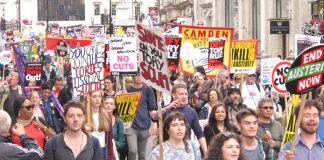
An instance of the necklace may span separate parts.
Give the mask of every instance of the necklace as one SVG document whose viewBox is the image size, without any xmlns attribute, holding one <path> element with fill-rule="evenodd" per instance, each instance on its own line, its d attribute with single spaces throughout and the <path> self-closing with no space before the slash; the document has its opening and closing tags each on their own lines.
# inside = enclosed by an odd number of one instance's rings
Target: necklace
<svg viewBox="0 0 324 160">
<path fill-rule="evenodd" d="M 24 126 L 28 126 L 31 122 L 33 119 L 33 118 L 26 120 L 20 119 L 22 118 L 17 118 L 17 122 Z"/>
</svg>

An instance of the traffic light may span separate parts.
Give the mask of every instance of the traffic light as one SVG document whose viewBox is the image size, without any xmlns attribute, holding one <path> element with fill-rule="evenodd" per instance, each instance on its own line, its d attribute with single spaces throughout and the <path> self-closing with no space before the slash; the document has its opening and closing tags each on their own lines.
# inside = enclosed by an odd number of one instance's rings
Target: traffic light
<svg viewBox="0 0 324 160">
<path fill-rule="evenodd" d="M 114 34 L 114 27 L 113 23 L 109 23 L 106 33 L 107 34 Z"/>
<path fill-rule="evenodd" d="M 1 18 L 1 30 L 4 31 L 6 30 L 6 20 L 3 18 Z"/>
</svg>

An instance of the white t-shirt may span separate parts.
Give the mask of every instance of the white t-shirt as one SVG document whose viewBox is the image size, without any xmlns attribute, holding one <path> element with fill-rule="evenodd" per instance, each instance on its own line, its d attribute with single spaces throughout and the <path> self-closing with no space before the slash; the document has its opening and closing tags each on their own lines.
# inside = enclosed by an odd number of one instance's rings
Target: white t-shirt
<svg viewBox="0 0 324 160">
<path fill-rule="evenodd" d="M 99 122 L 99 113 L 93 113 L 92 116 L 93 116 L 94 124 L 94 131 L 90 134 L 95 137 L 99 140 L 99 142 L 101 147 L 105 147 L 105 133 L 104 131 L 100 132 L 98 132 Z"/>
<path fill-rule="evenodd" d="M 256 110 L 258 103 L 260 99 L 265 97 L 265 93 L 263 88 L 260 84 L 260 92 L 259 90 L 255 83 L 253 85 L 249 85 L 244 82 L 242 88 L 242 93 L 241 95 L 243 99 L 243 104 L 247 105 L 247 107 L 252 109 Z"/>
</svg>

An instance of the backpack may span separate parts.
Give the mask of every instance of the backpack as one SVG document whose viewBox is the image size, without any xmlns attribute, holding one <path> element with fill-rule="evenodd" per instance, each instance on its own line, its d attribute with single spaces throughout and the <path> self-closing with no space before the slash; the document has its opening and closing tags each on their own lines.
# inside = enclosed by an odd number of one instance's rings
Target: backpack
<svg viewBox="0 0 324 160">
<path fill-rule="evenodd" d="M 53 155 L 53 159 L 56 159 L 55 155 L 57 148 L 57 144 L 58 136 L 54 136 L 51 141 L 51 147 Z M 89 136 L 92 138 L 90 138 L 92 142 L 94 153 L 95 155 L 95 153 L 99 147 L 99 140 L 92 136 Z"/>
</svg>

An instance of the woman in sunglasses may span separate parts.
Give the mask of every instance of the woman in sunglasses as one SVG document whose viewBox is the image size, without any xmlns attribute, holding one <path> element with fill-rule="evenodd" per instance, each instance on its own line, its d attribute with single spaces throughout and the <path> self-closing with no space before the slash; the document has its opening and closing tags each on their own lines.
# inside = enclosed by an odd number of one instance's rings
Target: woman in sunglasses
<svg viewBox="0 0 324 160">
<path fill-rule="evenodd" d="M 229 119 L 228 112 L 225 105 L 222 103 L 220 103 L 214 106 L 213 106 L 209 116 L 208 125 L 205 126 L 204 131 L 204 135 L 206 139 L 207 144 L 208 146 L 210 142 L 213 137 L 219 133 L 227 131 L 236 132 L 237 132 L 237 129 L 229 123 Z"/>
<path fill-rule="evenodd" d="M 14 105 L 14 116 L 12 120 L 12 124 L 14 128 L 16 123 L 18 123 L 24 126 L 25 131 L 26 135 L 27 135 L 35 139 L 36 141 L 43 150 L 44 147 L 46 138 L 49 138 L 55 135 L 55 131 L 50 128 L 49 128 L 47 124 L 45 124 L 45 120 L 34 116 L 34 104 L 28 99 L 22 96 L 15 98 Z M 12 135 L 12 142 L 21 146 L 20 140 L 18 136 L 13 134 Z"/>
<path fill-rule="evenodd" d="M 165 118 L 163 128 L 163 139 L 164 141 L 162 145 L 163 147 L 163 159 L 172 160 L 202 160 L 199 148 L 196 144 L 190 141 L 187 136 L 188 135 L 187 130 L 188 128 L 188 124 L 183 114 L 179 112 L 172 112 Z M 152 160 L 159 160 L 160 155 L 159 150 L 159 146 L 157 146 L 152 152 L 149 159 Z"/>
<path fill-rule="evenodd" d="M 224 132 L 219 134 L 213 138 L 208 148 L 207 158 L 206 156 L 205 160 L 244 160 L 244 157 L 242 152 L 241 151 L 241 140 L 239 136 L 239 135 L 236 134 L 231 132 Z"/>
</svg>

